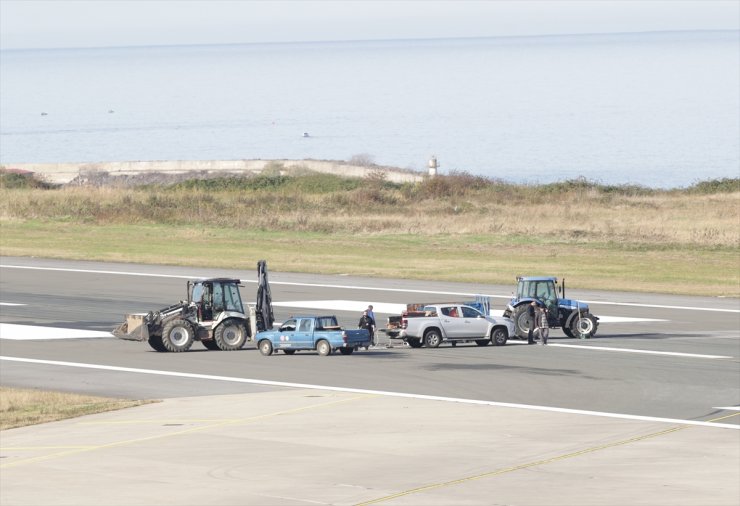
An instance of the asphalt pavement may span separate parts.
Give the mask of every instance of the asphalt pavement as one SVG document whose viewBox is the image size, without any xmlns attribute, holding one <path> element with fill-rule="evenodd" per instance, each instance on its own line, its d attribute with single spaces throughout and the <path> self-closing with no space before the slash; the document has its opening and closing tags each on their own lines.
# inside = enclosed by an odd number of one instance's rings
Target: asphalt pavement
<svg viewBox="0 0 740 506">
<path fill-rule="evenodd" d="M 740 313 L 737 300 L 571 290 L 571 297 L 587 300 L 604 319 L 595 340 L 571 340 L 554 332 L 549 346 L 443 346 L 437 349 L 380 348 L 347 356 L 320 357 L 311 353 L 262 357 L 252 344 L 238 352 L 215 352 L 199 349 L 177 354 L 156 353 L 145 344 L 100 337 L 127 312 L 158 307 L 181 297 L 186 276 L 224 275 L 249 279 L 250 273 L 168 267 L 2 258 L 0 265 L 0 384 L 158 400 L 139 407 L 0 432 L 0 506 L 89 505 L 314 505 L 318 504 L 459 505 L 707 505 L 740 505 Z M 403 301 L 458 299 L 474 293 L 491 294 L 500 307 L 511 287 L 271 273 L 278 319 L 298 311 L 334 312 L 346 324 L 354 323 L 358 308 L 372 301 L 382 318 Z"/>
</svg>

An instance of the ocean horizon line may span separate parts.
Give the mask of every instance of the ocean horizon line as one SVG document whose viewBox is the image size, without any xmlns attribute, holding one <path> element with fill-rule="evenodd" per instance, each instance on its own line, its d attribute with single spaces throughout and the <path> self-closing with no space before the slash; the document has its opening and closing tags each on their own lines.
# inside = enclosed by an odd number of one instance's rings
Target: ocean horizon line
<svg viewBox="0 0 740 506">
<path fill-rule="evenodd" d="M 313 45 L 320 46 L 350 44 L 364 45 L 394 43 L 408 43 L 415 42 L 426 43 L 458 41 L 464 42 L 490 40 L 511 41 L 522 41 L 538 39 L 573 39 L 577 38 L 590 39 L 617 37 L 621 38 L 632 37 L 706 34 L 711 35 L 731 35 L 740 36 L 740 30 L 724 29 L 719 30 L 701 29 L 699 30 L 660 30 L 625 32 L 593 32 L 487 36 L 447 37 L 423 37 L 376 39 L 311 40 L 283 41 L 224 42 L 214 43 L 210 42 L 175 44 L 138 44 L 134 45 L 47 47 L 32 47 L 0 48 L 0 53 L 47 51 L 51 52 L 62 51 L 129 50 L 133 49 L 215 47 L 272 46 L 308 46 Z"/>
</svg>

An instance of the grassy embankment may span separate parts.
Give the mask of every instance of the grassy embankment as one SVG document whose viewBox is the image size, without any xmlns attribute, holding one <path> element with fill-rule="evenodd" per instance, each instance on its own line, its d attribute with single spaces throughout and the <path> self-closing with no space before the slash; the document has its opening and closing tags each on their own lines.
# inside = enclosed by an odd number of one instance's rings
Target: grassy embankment
<svg viewBox="0 0 740 506">
<path fill-rule="evenodd" d="M 379 172 L 366 179 L 341 178 L 333 175 L 309 173 L 281 176 L 277 170 L 258 176 L 185 181 L 177 184 L 128 187 L 53 187 L 6 172 L 0 176 L 0 255 L 203 266 L 254 270 L 258 259 L 266 259 L 271 270 L 509 284 L 520 274 L 548 274 L 567 278 L 570 287 L 740 297 L 740 179 L 704 182 L 682 190 L 653 190 L 635 186 L 605 186 L 582 180 L 537 186 L 515 185 L 461 173 L 408 184 L 388 183 Z"/>
<path fill-rule="evenodd" d="M 13 428 L 65 419 L 91 414 L 122 409 L 149 403 L 154 401 L 125 400 L 105 398 L 71 393 L 0 387 L 0 430 L 5 430 Z"/>
</svg>

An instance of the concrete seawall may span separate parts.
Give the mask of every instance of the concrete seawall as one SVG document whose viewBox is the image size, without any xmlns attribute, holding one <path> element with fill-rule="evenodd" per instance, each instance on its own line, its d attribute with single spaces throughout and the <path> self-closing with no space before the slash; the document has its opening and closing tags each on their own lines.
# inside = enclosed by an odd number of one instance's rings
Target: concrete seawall
<svg viewBox="0 0 740 506">
<path fill-rule="evenodd" d="M 241 174 L 256 174 L 261 172 L 267 167 L 278 167 L 285 173 L 298 170 L 306 170 L 352 177 L 364 177 L 377 172 L 384 172 L 388 181 L 397 182 L 415 182 L 423 179 L 425 174 L 391 167 L 355 165 L 340 161 L 296 160 L 216 160 L 204 161 L 192 160 L 190 161 L 136 161 L 81 163 L 24 163 L 4 164 L 4 168 L 33 172 L 50 183 L 66 184 L 79 177 L 84 177 L 93 173 L 106 173 L 112 176 L 129 176 L 152 172 L 178 174 L 193 172 Z"/>
</svg>

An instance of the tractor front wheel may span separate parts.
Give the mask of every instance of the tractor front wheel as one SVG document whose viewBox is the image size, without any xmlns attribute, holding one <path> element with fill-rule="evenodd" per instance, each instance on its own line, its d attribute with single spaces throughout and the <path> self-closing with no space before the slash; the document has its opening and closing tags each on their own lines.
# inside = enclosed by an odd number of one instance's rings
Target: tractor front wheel
<svg viewBox="0 0 740 506">
<path fill-rule="evenodd" d="M 589 339 L 595 335 L 597 328 L 597 321 L 593 316 L 589 315 L 574 318 L 571 324 L 571 332 L 577 337 L 584 339 Z"/>
</svg>

